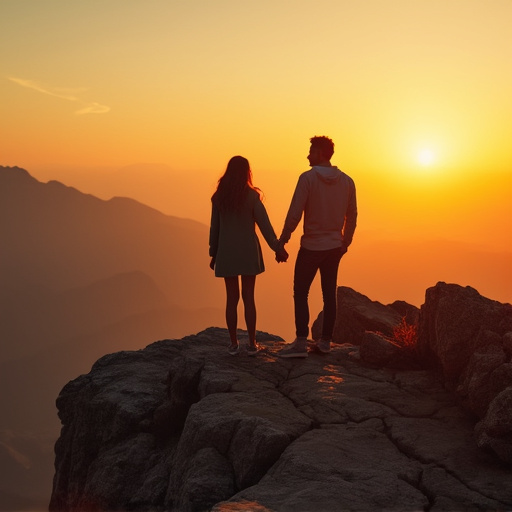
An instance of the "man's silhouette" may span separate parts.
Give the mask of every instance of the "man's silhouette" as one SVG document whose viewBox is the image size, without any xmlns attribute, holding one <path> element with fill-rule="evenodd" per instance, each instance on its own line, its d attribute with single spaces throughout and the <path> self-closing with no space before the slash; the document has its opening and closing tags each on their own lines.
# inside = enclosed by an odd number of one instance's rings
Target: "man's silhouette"
<svg viewBox="0 0 512 512">
<path fill-rule="evenodd" d="M 323 306 L 323 321 L 321 338 L 316 344 L 317 350 L 323 353 L 329 353 L 336 316 L 336 302 L 337 274 L 340 260 L 351 243 L 356 226 L 357 212 L 356 194 L 354 182 L 349 176 L 330 163 L 334 150 L 334 143 L 330 138 L 323 136 L 316 136 L 310 139 L 311 145 L 308 157 L 311 169 L 300 175 L 284 225 L 280 240 L 280 248 L 285 246 L 304 214 L 303 233 L 295 266 L 293 287 L 296 334 L 296 340 L 278 352 L 280 357 L 307 357 L 307 339 L 309 332 L 309 319 L 308 294 L 316 272 L 320 271 Z M 276 252 L 276 258 L 279 262 L 285 259 L 285 250 Z"/>
</svg>

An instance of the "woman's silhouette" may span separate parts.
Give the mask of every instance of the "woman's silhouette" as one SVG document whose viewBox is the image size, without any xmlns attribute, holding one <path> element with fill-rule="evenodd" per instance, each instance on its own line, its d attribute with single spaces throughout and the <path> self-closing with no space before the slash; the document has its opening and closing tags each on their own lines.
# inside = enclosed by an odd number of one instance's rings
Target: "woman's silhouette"
<svg viewBox="0 0 512 512">
<path fill-rule="evenodd" d="M 240 296 L 239 275 L 241 279 L 241 288 L 244 307 L 245 319 L 249 340 L 248 355 L 254 355 L 259 351 L 255 341 L 256 323 L 256 310 L 254 294 L 256 276 L 265 270 L 260 244 L 255 229 L 256 223 L 268 244 L 275 252 L 278 248 L 278 241 L 261 199 L 260 190 L 252 185 L 252 174 L 248 160 L 240 156 L 235 156 L 229 161 L 224 175 L 220 178 L 215 192 L 212 197 L 212 211 L 209 242 L 209 253 L 211 257 L 210 267 L 215 270 L 215 277 L 224 277 L 226 289 L 226 320 L 231 342 L 228 352 L 232 355 L 239 354 L 239 343 L 237 337 L 237 307 Z"/>
</svg>

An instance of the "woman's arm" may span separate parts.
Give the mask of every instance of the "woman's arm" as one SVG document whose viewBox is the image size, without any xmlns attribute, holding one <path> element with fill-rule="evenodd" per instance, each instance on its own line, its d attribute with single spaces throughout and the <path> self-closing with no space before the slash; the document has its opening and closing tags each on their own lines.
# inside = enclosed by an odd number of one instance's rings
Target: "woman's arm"
<svg viewBox="0 0 512 512">
<path fill-rule="evenodd" d="M 217 253 L 220 228 L 220 215 L 218 209 L 212 204 L 211 221 L 210 225 L 209 242 L 209 255 L 213 258 L 215 258 Z"/>
<path fill-rule="evenodd" d="M 256 201 L 255 200 L 254 213 L 255 221 L 259 228 L 268 245 L 273 251 L 277 251 L 279 243 L 274 230 L 272 226 L 266 210 L 263 204 L 258 197 Z"/>
</svg>

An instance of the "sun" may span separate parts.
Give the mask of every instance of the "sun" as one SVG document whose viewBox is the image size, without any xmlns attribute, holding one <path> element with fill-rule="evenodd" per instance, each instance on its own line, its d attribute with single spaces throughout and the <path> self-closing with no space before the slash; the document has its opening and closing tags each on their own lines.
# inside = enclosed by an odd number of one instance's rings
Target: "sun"
<svg viewBox="0 0 512 512">
<path fill-rule="evenodd" d="M 436 157 L 434 152 L 429 148 L 423 148 L 418 152 L 417 156 L 417 160 L 420 165 L 424 167 L 428 167 L 435 163 Z"/>
</svg>

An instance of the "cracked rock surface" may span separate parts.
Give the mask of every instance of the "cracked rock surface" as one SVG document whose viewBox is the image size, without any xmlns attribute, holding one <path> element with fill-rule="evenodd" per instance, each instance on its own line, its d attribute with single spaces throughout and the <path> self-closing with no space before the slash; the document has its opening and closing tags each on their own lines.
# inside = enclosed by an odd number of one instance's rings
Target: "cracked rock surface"
<svg viewBox="0 0 512 512">
<path fill-rule="evenodd" d="M 335 343 L 330 355 L 311 353 L 307 359 L 279 359 L 275 354 L 283 345 L 282 339 L 259 331 L 257 338 L 264 350 L 255 357 L 248 357 L 244 350 L 236 357 L 228 355 L 229 336 L 226 329 L 212 328 L 180 340 L 162 340 L 136 352 L 121 352 L 102 357 L 87 375 L 82 375 L 64 387 L 57 401 L 63 431 L 56 445 L 56 469 L 50 510 L 80 511 L 93 510 L 243 511 L 397 511 L 512 510 L 512 470 L 491 451 L 477 446 L 473 432 L 478 419 L 459 406 L 457 394 L 448 390 L 426 370 L 394 370 L 367 366 L 359 357 L 359 346 Z"/>
</svg>

